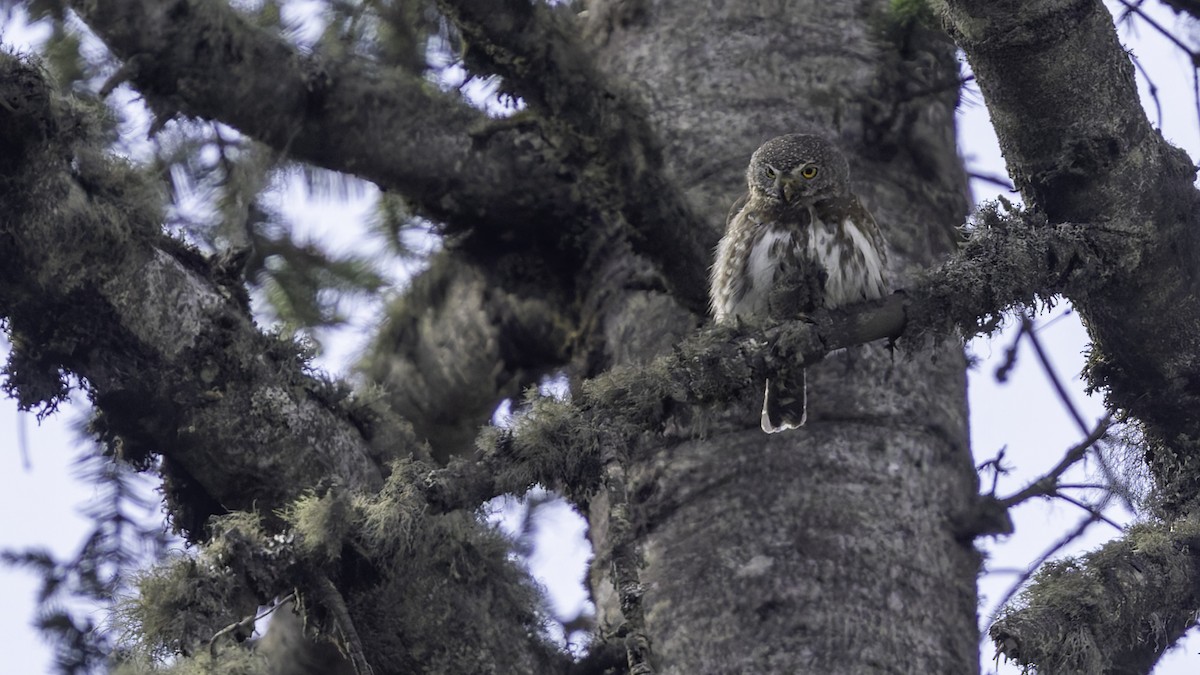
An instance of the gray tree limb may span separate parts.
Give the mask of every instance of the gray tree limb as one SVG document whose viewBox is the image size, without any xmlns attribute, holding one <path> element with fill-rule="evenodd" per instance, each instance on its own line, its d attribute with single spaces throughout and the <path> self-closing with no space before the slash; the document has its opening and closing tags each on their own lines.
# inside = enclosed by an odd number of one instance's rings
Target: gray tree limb
<svg viewBox="0 0 1200 675">
<path fill-rule="evenodd" d="M 486 130 L 490 120 L 456 95 L 440 91 L 415 73 L 375 66 L 362 59 L 301 53 L 282 39 L 248 23 L 228 3 L 211 0 L 121 0 L 117 2 L 78 1 L 70 4 L 127 66 L 130 81 L 160 118 L 180 113 L 220 121 L 296 159 L 362 177 L 404 195 L 425 214 L 463 230 L 484 224 L 502 228 L 560 216 L 578 209 L 563 183 L 564 170 L 538 136 L 513 127 L 472 138 Z M 527 181 L 526 188 L 513 190 L 513 181 Z"/>
<path fill-rule="evenodd" d="M 0 311 L 8 319 L 14 342 L 6 386 L 26 408 L 49 404 L 65 395 L 64 372 L 84 378 L 102 415 L 98 423 L 104 438 L 122 437 L 120 453 L 137 464 L 153 453 L 163 453 L 169 461 L 168 497 L 190 492 L 187 511 L 176 511 L 175 524 L 197 536 L 206 516 L 228 510 L 281 506 L 296 486 L 311 486 L 329 475 L 354 486 L 378 487 L 382 481 L 368 425 L 337 400 L 345 396 L 305 374 L 295 345 L 261 334 L 251 320 L 239 286 L 227 285 L 198 255 L 161 235 L 161 195 L 123 161 L 107 156 L 89 135 L 85 117 L 64 111 L 38 69 L 9 56 L 0 56 L 0 147 L 5 148 L 0 188 L 5 264 L 0 277 Z M 386 432 L 403 445 L 404 434 L 385 424 Z"/>
<path fill-rule="evenodd" d="M 582 166 L 580 188 L 590 195 L 590 202 L 618 210 L 630 225 L 634 249 L 654 261 L 663 271 L 680 302 L 703 313 L 707 305 L 706 274 L 710 253 L 717 242 L 710 229 L 696 216 L 676 183 L 666 174 L 661 143 L 635 99 L 596 68 L 593 54 L 585 50 L 578 28 L 565 8 L 524 0 L 440 0 L 439 5 L 456 24 L 469 45 L 468 64 L 504 77 L 505 87 L 523 98 L 561 148 L 568 164 Z"/>
<path fill-rule="evenodd" d="M 951 335 L 974 336 L 996 330 L 1001 316 L 1012 308 L 1031 305 L 1065 290 L 1084 292 L 1107 265 L 1103 252 L 1123 245 L 1120 236 L 1096 240 L 1094 228 L 1080 224 L 1049 227 L 1036 214 L 1005 215 L 986 209 L 961 253 L 923 275 L 911 288 L 879 301 L 763 327 L 708 327 L 678 344 L 674 351 L 647 364 L 617 367 L 587 382 L 569 403 L 544 398 L 507 430 L 486 429 L 477 444 L 486 452 L 479 462 L 462 461 L 424 475 L 422 492 L 437 511 L 468 507 L 504 493 L 522 493 L 536 482 L 583 495 L 599 482 L 604 448 L 635 444 L 649 431 L 687 441 L 696 431 L 690 421 L 712 417 L 710 409 L 758 392 L 763 377 L 782 363 L 817 363 L 831 351 L 884 339 L 897 339 L 904 351 L 919 354 L 919 344 Z M 757 420 L 744 418 L 734 426 L 752 427 Z M 710 425 L 703 433 L 716 433 Z"/>
<path fill-rule="evenodd" d="M 1051 562 L 1035 575 L 1033 583 L 988 631 L 1000 653 L 1022 665 L 1034 665 L 1045 672 L 1141 675 L 1151 672 L 1159 657 L 1195 625 L 1195 608 L 1199 603 L 1196 581 L 1200 576 L 1195 550 L 1200 543 L 1200 530 L 1193 517 L 1170 523 L 1135 524 L 1124 536 L 1085 556 Z"/>
<path fill-rule="evenodd" d="M 1200 472 L 1178 473 L 1186 456 L 1200 456 L 1200 396 L 1188 383 L 1200 377 L 1200 312 L 1192 301 L 1199 290 L 1193 271 L 1200 245 L 1191 234 L 1200 223 L 1200 197 L 1192 185 L 1195 169 L 1185 153 L 1167 144 L 1150 126 L 1137 98 L 1132 65 L 1117 40 L 1110 15 L 1100 2 L 1075 1 L 1052 3 L 948 3 L 948 16 L 976 71 L 1015 182 L 1031 206 L 1044 212 L 1049 222 L 1086 222 L 1131 242 L 1101 273 L 1109 281 L 1069 296 L 1081 310 L 1095 343 L 1088 374 L 1093 385 L 1106 390 L 1109 404 L 1141 420 L 1152 446 L 1150 461 L 1170 506 L 1183 507 L 1200 493 Z M 1173 318 L 1166 322 L 1141 320 L 1148 316 Z"/>
<path fill-rule="evenodd" d="M 658 150 L 645 121 L 588 66 L 588 58 L 545 4 L 512 2 L 501 9 L 482 6 L 484 17 L 460 13 L 465 33 L 480 40 L 479 50 L 504 57 L 489 40 L 520 38 L 511 59 L 500 58 L 502 75 L 515 75 L 512 65 L 521 64 L 524 84 L 549 79 L 539 89 L 554 96 L 533 96 L 533 104 L 543 103 L 551 139 L 549 148 L 534 124 L 492 123 L 451 94 L 439 92 L 418 75 L 397 69 L 383 69 L 351 56 L 338 59 L 299 53 L 282 40 L 250 25 L 225 3 L 211 0 L 176 0 L 170 3 L 124 0 L 118 3 L 77 2 L 72 5 L 118 56 L 127 61 L 131 81 L 160 116 L 178 112 L 221 121 L 297 159 L 361 176 L 402 194 L 427 215 L 462 230 L 478 227 L 528 237 L 557 237 L 560 222 L 586 222 L 598 206 L 633 223 L 633 243 L 659 265 L 676 294 L 698 313 L 706 307 L 704 272 L 713 233 L 699 226 L 676 188 L 662 174 Z M 555 114 L 572 110 L 573 134 L 554 133 Z M 508 32 L 475 30 L 500 17 Z M 579 127 L 588 114 L 597 122 Z M 521 95 L 537 94 L 533 88 L 523 87 Z M 471 3 L 460 3 L 458 10 L 472 10 Z"/>
<path fill-rule="evenodd" d="M 516 672 L 559 672 L 570 664 L 534 634 L 536 594 L 508 556 L 508 544 L 475 519 L 473 508 L 439 518 L 410 518 L 407 527 L 378 526 L 410 517 L 393 496 L 409 489 L 402 471 L 386 483 L 392 460 L 425 455 L 412 429 L 376 401 L 359 398 L 308 371 L 300 346 L 259 332 L 253 323 L 240 279 L 230 281 L 220 266 L 161 234 L 162 198 L 149 177 L 106 153 L 104 138 L 90 127 L 93 111 L 71 109 L 37 67 L 2 54 L 0 70 L 0 240 L 6 263 L 0 267 L 0 310 L 13 344 L 4 387 L 26 408 L 50 408 L 69 393 L 66 377 L 78 377 L 96 412 L 92 430 L 117 455 L 143 467 L 159 456 L 171 520 L 192 541 L 216 542 L 211 565 L 180 557 L 159 578 L 157 612 L 235 596 L 263 602 L 294 590 L 306 603 L 306 615 L 350 641 L 359 662 L 385 663 L 398 672 L 439 658 L 448 672 L 476 672 L 482 663 Z M 196 646 L 179 635 L 146 635 L 187 652 Z M 446 580 L 443 566 L 453 564 L 465 577 Z M 167 632 L 187 621 L 156 623 Z M 331 563 L 345 557 L 352 574 Z M 396 624 L 369 620 L 387 614 Z M 324 579 L 324 590 L 309 584 Z"/>
</svg>

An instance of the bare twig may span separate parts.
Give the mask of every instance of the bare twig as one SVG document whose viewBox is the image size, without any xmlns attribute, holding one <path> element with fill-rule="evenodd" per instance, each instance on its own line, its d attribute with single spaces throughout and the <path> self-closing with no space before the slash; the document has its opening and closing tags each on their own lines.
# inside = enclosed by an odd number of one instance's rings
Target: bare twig
<svg viewBox="0 0 1200 675">
<path fill-rule="evenodd" d="M 1104 416 L 1084 440 L 1071 448 L 1067 452 L 1057 465 L 1046 474 L 1031 483 L 1015 494 L 999 501 L 1005 507 L 1015 506 L 1034 497 L 1047 496 L 1058 496 L 1058 479 L 1072 466 L 1083 459 L 1089 449 L 1106 434 L 1111 424 L 1111 416 Z"/>
<path fill-rule="evenodd" d="M 1100 521 L 1113 527 L 1119 531 L 1125 531 L 1122 526 L 1104 515 L 1100 509 L 1061 493 L 1057 493 L 1053 496 L 1086 511 Z"/>
<path fill-rule="evenodd" d="M 1157 127 L 1161 130 L 1163 126 L 1163 111 L 1160 99 L 1158 93 L 1158 88 L 1148 72 L 1142 64 L 1140 59 L 1131 56 L 1131 59 L 1136 68 L 1142 75 L 1146 82 L 1150 96 L 1154 102 L 1156 110 Z"/>
<path fill-rule="evenodd" d="M 1075 313 L 1071 306 L 1067 306 L 1060 314 L 1042 322 L 1033 329 L 1037 332 L 1044 331 L 1054 325 Z"/>
<path fill-rule="evenodd" d="M 996 380 L 1002 383 L 1007 381 L 1009 374 L 1015 366 L 1019 343 L 1029 326 L 1023 321 L 1017 333 L 1010 345 L 1005 351 L 1005 359 L 1003 363 L 996 368 L 995 374 Z"/>
<path fill-rule="evenodd" d="M 1125 8 L 1123 19 L 1131 15 L 1135 15 L 1147 24 L 1181 51 L 1187 54 L 1192 64 L 1193 95 L 1198 121 L 1200 121 L 1200 73 L 1197 69 L 1197 65 L 1200 65 L 1200 55 L 1183 41 L 1151 17 L 1141 9 L 1142 2 L 1132 3 L 1127 0 L 1119 0 Z M 1162 116 L 1161 107 L 1159 107 L 1158 123 L 1160 128 L 1162 127 Z M 1150 84 L 1152 96 L 1156 89 L 1147 74 L 1147 80 Z M 1137 59 L 1134 59 L 1135 65 L 1142 69 Z M 1158 97 L 1154 96 L 1156 107 L 1158 104 Z"/>
<path fill-rule="evenodd" d="M 1001 448 L 995 457 L 980 464 L 976 468 L 977 473 L 990 469 L 993 473 L 992 484 L 988 494 L 994 496 L 998 485 L 998 481 L 1000 476 L 1008 474 L 1011 470 L 1003 464 L 1007 450 L 1007 446 Z"/>
<path fill-rule="evenodd" d="M 1089 427 L 1078 408 L 1074 403 L 1054 368 L 1044 347 L 1033 326 L 1032 316 L 1026 312 L 1022 320 L 1025 335 L 1029 340 L 1047 377 L 1050 381 L 1059 397 L 1082 433 L 1089 434 Z M 1109 464 L 1102 453 L 1095 453 L 1097 462 L 1110 486 L 1110 490 L 1120 498 L 1127 509 L 1136 511 L 1130 489 Z"/>
<path fill-rule="evenodd" d="M 1043 368 L 1055 391 L 1077 425 L 1083 433 L 1088 433 L 1089 427 L 1071 398 L 1065 386 L 1058 376 L 1049 359 L 1048 355 L 1034 329 L 1032 316 L 1027 312 L 1022 318 L 1022 334 L 1028 338 Z"/>
<path fill-rule="evenodd" d="M 1134 14 L 1144 21 L 1156 31 L 1182 51 L 1186 53 L 1194 59 L 1197 55 L 1192 49 L 1181 40 L 1147 14 L 1141 8 L 1140 3 L 1135 4 L 1125 0 L 1120 0 L 1120 2 L 1126 9 L 1126 14 Z"/>
<path fill-rule="evenodd" d="M 978 171 L 972 171 L 968 173 L 969 178 L 981 180 L 1001 187 L 1011 192 L 1016 192 L 1016 189 L 1008 178 L 998 174 L 986 173 Z"/>
<path fill-rule="evenodd" d="M 279 608 L 295 599 L 295 593 L 293 592 L 280 599 L 270 607 L 259 613 L 249 615 L 223 628 L 210 638 L 209 643 L 210 654 L 212 658 L 216 659 L 216 648 L 217 640 L 222 636 L 230 634 L 239 629 L 246 629 L 248 633 L 252 633 L 257 621 L 269 615 Z"/>
</svg>

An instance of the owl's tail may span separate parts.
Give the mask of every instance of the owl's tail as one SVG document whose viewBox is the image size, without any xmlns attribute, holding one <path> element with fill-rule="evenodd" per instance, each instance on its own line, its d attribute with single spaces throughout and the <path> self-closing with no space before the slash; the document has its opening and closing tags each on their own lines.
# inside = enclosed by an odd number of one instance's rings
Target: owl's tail
<svg viewBox="0 0 1200 675">
<path fill-rule="evenodd" d="M 766 379 L 764 401 L 760 423 L 762 430 L 767 433 L 775 433 L 804 426 L 806 419 L 806 372 L 802 367 L 794 371 L 777 373 L 775 378 Z"/>
</svg>

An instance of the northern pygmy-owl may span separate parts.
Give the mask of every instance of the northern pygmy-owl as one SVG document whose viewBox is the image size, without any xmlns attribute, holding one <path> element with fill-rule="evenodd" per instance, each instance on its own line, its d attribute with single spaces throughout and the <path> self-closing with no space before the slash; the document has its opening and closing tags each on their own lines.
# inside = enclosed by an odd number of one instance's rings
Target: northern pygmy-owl
<svg viewBox="0 0 1200 675">
<path fill-rule="evenodd" d="M 886 246 L 875 220 L 850 190 L 848 161 L 834 146 L 816 135 L 793 134 L 770 139 L 754 152 L 747 170 L 748 192 L 733 205 L 727 220 L 727 229 L 718 246 L 710 283 L 710 300 L 717 323 L 725 323 L 740 317 L 768 315 L 772 288 L 786 278 L 805 280 L 814 291 L 803 307 L 835 307 L 886 295 Z M 806 421 L 806 378 L 802 367 L 774 373 L 766 382 L 760 426 L 768 434 L 800 426 Z"/>
</svg>

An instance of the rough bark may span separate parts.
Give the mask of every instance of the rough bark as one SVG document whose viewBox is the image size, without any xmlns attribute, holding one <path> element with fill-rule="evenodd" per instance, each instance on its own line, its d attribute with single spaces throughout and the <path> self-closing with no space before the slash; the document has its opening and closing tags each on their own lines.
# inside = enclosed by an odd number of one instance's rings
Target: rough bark
<svg viewBox="0 0 1200 675">
<path fill-rule="evenodd" d="M 1107 283 L 1070 297 L 1080 309 L 1094 341 L 1089 376 L 1094 386 L 1105 389 L 1109 405 L 1140 419 L 1152 445 L 1150 455 L 1169 513 L 1183 509 L 1199 494 L 1196 470 L 1185 467 L 1200 458 L 1200 418 L 1193 414 L 1200 402 L 1191 384 L 1200 374 L 1200 314 L 1191 302 L 1198 290 L 1193 266 L 1200 249 L 1196 235 L 1200 200 L 1192 184 L 1196 168 L 1183 152 L 1166 143 L 1148 122 L 1137 97 L 1132 65 L 1117 39 L 1110 15 L 1100 2 L 1075 1 L 1052 3 L 950 3 L 948 13 L 958 39 L 974 66 L 1014 180 L 1029 205 L 1045 213 L 1049 223 L 1069 222 L 1092 223 L 1098 232 L 1121 233 L 1129 245 L 1109 251 Z M 1171 317 L 1170 321 L 1144 321 L 1147 316 Z"/>
<path fill-rule="evenodd" d="M 1038 573 L 1029 591 L 988 630 L 1001 653 L 1020 664 L 1036 664 L 1039 671 L 1059 673 L 1105 673 L 1139 675 L 1151 672 L 1159 657 L 1195 625 L 1195 609 L 1200 602 L 1195 581 L 1199 573 L 1195 551 L 1200 543 L 1200 531 L 1194 519 L 1167 524 L 1150 523 L 1134 526 L 1125 536 L 1079 558 L 1053 562 Z"/>
<path fill-rule="evenodd" d="M 128 164 L 104 154 L 87 127 L 86 117 L 64 109 L 39 69 L 4 55 L 2 140 L 4 178 L 0 188 L 5 265 L 0 273 L 0 300 L 16 347 L 6 368 L 6 387 L 25 406 L 51 405 L 66 392 L 67 372 L 85 380 L 102 415 L 94 424 L 120 455 L 138 465 L 152 454 L 164 454 L 175 478 L 167 483 L 168 496 L 188 495 L 176 501 L 175 525 L 201 538 L 206 517 L 232 509 L 273 508 L 323 479 L 377 488 L 382 480 L 369 417 L 357 417 L 337 400 L 346 395 L 305 375 L 296 345 L 260 333 L 252 323 L 242 288 L 223 281 L 223 275 L 194 252 L 161 235 L 161 195 Z M 404 446 L 404 427 L 386 423 L 379 430 Z"/>
<path fill-rule="evenodd" d="M 975 672 L 975 554 L 970 544 L 955 539 L 952 522 L 970 507 L 976 487 L 966 440 L 962 354 L 956 346 L 940 345 L 898 357 L 894 366 L 880 351 L 858 350 L 851 363 L 834 358 L 813 370 L 810 385 L 811 422 L 798 432 L 768 437 L 753 428 L 758 390 L 750 386 L 725 415 L 690 417 L 696 427 L 678 432 L 689 440 L 647 451 L 615 451 L 624 471 L 634 546 L 641 568 L 633 590 L 610 585 L 609 569 L 622 567 L 627 533 L 607 494 L 591 502 L 591 532 L 598 551 L 590 576 L 606 630 L 645 630 L 660 673 L 805 672 Z M 763 3 L 592 3 L 588 7 L 589 32 L 600 42 L 599 61 L 612 78 L 630 82 L 665 142 L 668 169 L 717 231 L 739 189 L 748 155 L 765 139 L 787 132 L 811 131 L 829 136 L 851 156 L 855 188 L 865 197 L 894 246 L 900 277 L 951 249 L 952 231 L 965 214 L 964 189 L 952 138 L 953 85 L 936 95 L 903 102 L 893 87 L 900 70 L 920 60 L 931 76 L 953 73 L 951 45 L 920 41 L 907 56 L 872 30 L 880 5 L 868 3 L 806 3 L 803 8 Z M 615 313 L 607 321 L 626 326 L 640 317 Z M 648 345 L 645 353 L 623 357 L 637 363 L 665 345 Z M 881 109 L 903 113 L 883 121 Z"/>
<path fill-rule="evenodd" d="M 464 230 L 477 226 L 485 213 L 489 222 L 517 227 L 523 220 L 565 215 L 574 209 L 553 154 L 537 136 L 514 127 L 489 133 L 488 117 L 455 95 L 438 91 L 416 73 L 382 67 L 357 57 L 302 53 L 280 37 L 254 26 L 224 2 L 213 0 L 125 0 L 118 2 L 78 2 L 70 4 L 126 65 L 118 75 L 132 84 L 162 121 L 180 114 L 221 121 L 294 158 L 370 179 L 384 188 L 398 191 L 426 214 Z M 529 178 L 525 189 L 512 190 L 514 180 Z"/>
<path fill-rule="evenodd" d="M 114 3 L 78 2 L 71 5 L 127 64 L 124 73 L 160 116 L 187 115 L 218 119 L 291 156 L 329 168 L 355 174 L 400 192 L 424 213 L 461 231 L 481 234 L 471 246 L 487 255 L 497 241 L 513 237 L 558 240 L 562 224 L 579 227 L 582 238 L 601 235 L 592 224 L 597 213 L 614 228 L 618 219 L 632 224 L 632 241 L 656 262 L 674 293 L 695 310 L 704 308 L 704 268 L 709 240 L 694 235 L 695 220 L 674 187 L 656 169 L 658 150 L 650 130 L 620 96 L 607 92 L 577 47 L 565 36 L 561 14 L 539 3 L 510 3 L 489 14 L 489 7 L 458 2 L 462 29 L 479 37 L 476 47 L 503 76 L 524 72 L 526 78 L 512 77 L 517 93 L 529 94 L 519 86 L 549 77 L 551 96 L 534 97 L 532 102 L 549 106 L 541 119 L 493 122 L 451 94 L 438 92 L 418 75 L 399 69 L 384 69 L 356 56 L 330 57 L 303 53 L 243 20 L 228 4 L 214 0 L 126 0 Z M 517 52 L 498 53 L 482 28 L 496 24 L 524 38 Z M 560 124 L 555 116 L 565 108 L 576 113 Z M 569 123 L 592 119 L 587 129 Z"/>
</svg>

